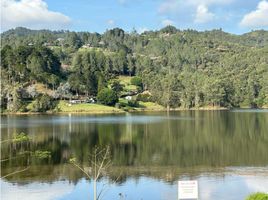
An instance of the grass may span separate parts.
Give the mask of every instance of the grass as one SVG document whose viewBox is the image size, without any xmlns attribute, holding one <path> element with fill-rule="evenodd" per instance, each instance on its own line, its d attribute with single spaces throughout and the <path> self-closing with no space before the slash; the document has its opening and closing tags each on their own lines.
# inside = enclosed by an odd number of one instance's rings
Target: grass
<svg viewBox="0 0 268 200">
<path fill-rule="evenodd" d="M 128 100 L 121 98 L 120 97 L 119 102 L 121 106 L 121 109 L 115 107 L 98 104 L 83 103 L 79 104 L 69 104 L 69 102 L 64 100 L 57 101 L 57 104 L 54 110 L 48 112 L 59 113 L 90 113 L 94 114 L 109 113 L 122 113 L 126 111 L 158 111 L 166 109 L 162 106 L 156 103 L 150 102 L 143 102 L 139 101 L 137 107 L 129 105 Z M 30 113 L 33 112 L 33 105 L 34 101 L 30 101 L 25 104 L 26 111 L 20 111 L 23 112 L 21 113 L 26 112 Z"/>
<path fill-rule="evenodd" d="M 75 104 L 70 104 L 66 101 L 62 101 L 61 99 L 58 104 L 56 110 L 59 112 L 79 112 L 96 113 L 110 113 L 119 112 L 123 112 L 123 111 L 114 107 L 107 106 L 98 104 L 91 104 L 87 103 Z"/>
<path fill-rule="evenodd" d="M 142 108 L 143 106 L 143 109 L 148 110 L 161 110 L 165 109 L 164 107 L 156 103 L 152 102 L 141 102 L 140 100 L 139 104 Z"/>
<path fill-rule="evenodd" d="M 125 85 L 124 90 L 127 91 L 136 91 L 137 89 L 138 88 L 134 85 Z"/>
<path fill-rule="evenodd" d="M 124 90 L 127 91 L 135 91 L 137 90 L 137 86 L 131 84 L 131 79 L 134 77 L 126 76 L 118 76 L 118 81 L 119 79 L 120 83 L 124 85 Z"/>
<path fill-rule="evenodd" d="M 130 84 L 131 84 L 131 78 L 133 77 L 127 76 L 118 76 L 118 78 L 122 84 L 127 84 L 125 85 Z"/>
<path fill-rule="evenodd" d="M 77 51 L 82 52 L 86 52 L 95 51 L 102 52 L 106 55 L 112 55 L 116 53 L 109 51 L 109 50 L 97 47 L 92 47 L 90 48 L 79 48 L 79 50 Z"/>
<path fill-rule="evenodd" d="M 26 108 L 28 111 L 32 111 L 33 109 L 33 102 L 35 101 L 30 101 L 32 102 L 28 102 L 27 106 L 26 104 Z"/>
<path fill-rule="evenodd" d="M 132 107 L 128 105 L 128 100 L 121 98 L 120 100 L 119 98 L 119 103 L 124 107 L 123 109 L 127 111 L 152 111 L 156 110 L 155 111 L 163 110 L 166 109 L 162 106 L 156 103 L 152 102 L 144 102 L 140 101 L 138 102 L 138 106 L 136 107 Z"/>
<path fill-rule="evenodd" d="M 268 200 L 268 194 L 262 193 L 257 193 L 253 194 L 246 198 L 248 199 L 245 200 Z"/>
</svg>

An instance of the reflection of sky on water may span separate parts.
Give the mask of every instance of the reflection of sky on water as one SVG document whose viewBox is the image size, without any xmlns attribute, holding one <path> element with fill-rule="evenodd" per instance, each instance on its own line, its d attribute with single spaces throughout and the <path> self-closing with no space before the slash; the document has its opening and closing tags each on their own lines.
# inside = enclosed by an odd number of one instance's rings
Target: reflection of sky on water
<svg viewBox="0 0 268 200">
<path fill-rule="evenodd" d="M 41 125 L 46 124 L 55 124 L 78 123 L 88 123 L 119 124 L 123 124 L 127 123 L 138 124 L 157 123 L 166 120 L 194 120 L 201 119 L 191 116 L 191 111 L 187 112 L 179 111 L 177 112 L 172 112 L 168 116 L 164 111 L 160 114 L 153 113 L 145 113 L 147 114 L 139 113 L 128 113 L 124 114 L 104 115 L 88 115 L 84 114 L 84 115 L 71 114 L 57 115 L 37 115 L 19 116 L 21 117 L 15 116 L 3 116 L 1 119 L 1 128 L 5 128 L 7 127 L 12 128 L 16 127 L 17 128 L 29 127 L 29 125 L 32 127 Z M 232 113 L 268 113 L 268 109 L 236 109 L 229 111 Z M 203 111 L 198 111 L 195 113 L 201 112 L 205 112 Z M 213 111 L 207 111 L 210 112 L 215 112 Z M 176 113 L 176 115 L 173 114 Z"/>
<path fill-rule="evenodd" d="M 211 176 L 207 175 L 198 177 L 200 199 L 205 200 L 243 200 L 250 194 L 256 192 L 268 192 L 268 176 L 258 175 L 245 175 L 229 174 L 228 175 L 216 176 Z M 1 188 L 2 190 L 1 199 L 6 200 L 33 200 L 31 199 L 46 200 L 54 199 L 61 200 L 93 199 L 92 183 L 83 179 L 74 185 L 66 181 L 60 181 L 50 184 L 42 183 L 44 184 L 35 183 L 27 184 L 21 186 L 3 181 L 1 181 Z M 121 199 L 133 200 L 140 199 L 146 200 L 147 199 L 162 200 L 177 199 L 177 183 L 172 184 L 146 177 L 142 177 L 138 179 L 129 178 L 124 184 L 120 185 L 111 183 L 108 187 L 104 187 L 104 195 L 102 199 L 107 200 L 120 199 L 120 192 L 124 198 Z M 99 191 L 106 182 L 105 179 L 98 184 Z"/>
<path fill-rule="evenodd" d="M 33 127 L 46 124 L 64 124 L 73 123 L 71 124 L 80 123 L 87 123 L 91 124 L 92 123 L 97 124 L 95 123 L 108 124 L 139 124 L 158 123 L 165 120 L 193 120 L 193 118 L 185 116 L 186 117 L 164 116 L 155 116 L 141 115 L 137 115 L 125 114 L 127 115 L 101 116 L 77 116 L 75 115 L 53 116 L 45 118 L 44 117 L 43 115 L 41 119 L 38 119 L 38 115 L 36 118 L 32 117 L 26 118 L 28 117 L 22 118 L 3 118 L 1 122 L 1 128 L 7 128 L 5 127 L 13 128 L 17 127 L 15 128 Z"/>
<path fill-rule="evenodd" d="M 67 183 L 69 182 L 60 182 L 62 181 L 51 183 L 52 184 L 46 183 L 36 183 L 36 182 L 24 185 L 19 185 L 6 182 L 1 180 L 1 200 L 49 200 L 56 199 L 73 191 L 74 186 L 70 184 Z"/>
</svg>

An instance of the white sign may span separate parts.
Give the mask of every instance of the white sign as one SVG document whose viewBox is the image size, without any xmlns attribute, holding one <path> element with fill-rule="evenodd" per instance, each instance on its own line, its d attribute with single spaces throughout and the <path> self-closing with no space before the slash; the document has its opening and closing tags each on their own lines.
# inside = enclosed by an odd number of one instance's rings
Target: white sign
<svg viewBox="0 0 268 200">
<path fill-rule="evenodd" d="M 198 181 L 196 180 L 193 180 L 189 181 L 178 181 L 178 198 L 179 200 L 184 199 L 198 199 Z"/>
</svg>

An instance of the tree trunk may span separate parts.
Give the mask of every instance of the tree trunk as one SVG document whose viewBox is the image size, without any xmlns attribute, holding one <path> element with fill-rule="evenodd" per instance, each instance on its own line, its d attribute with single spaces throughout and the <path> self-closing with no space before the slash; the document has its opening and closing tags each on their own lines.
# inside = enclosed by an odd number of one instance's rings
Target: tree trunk
<svg viewBox="0 0 268 200">
<path fill-rule="evenodd" d="M 167 111 L 170 111 L 170 106 L 171 105 L 167 104 Z"/>
<path fill-rule="evenodd" d="M 195 98 L 194 103 L 196 108 L 199 108 L 199 104 L 200 98 L 198 92 L 195 93 Z"/>
<path fill-rule="evenodd" d="M 97 186 L 96 183 L 97 185 L 97 180 L 95 179 L 93 180 L 94 194 L 94 200 L 97 200 Z"/>
</svg>

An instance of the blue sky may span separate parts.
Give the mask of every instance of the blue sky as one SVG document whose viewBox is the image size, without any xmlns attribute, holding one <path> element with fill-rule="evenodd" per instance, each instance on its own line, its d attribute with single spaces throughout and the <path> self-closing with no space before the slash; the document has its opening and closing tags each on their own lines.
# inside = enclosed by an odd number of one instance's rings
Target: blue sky
<svg viewBox="0 0 268 200">
<path fill-rule="evenodd" d="M 127 31 L 131 31 L 134 27 L 139 32 L 146 30 L 154 30 L 159 29 L 167 25 L 173 25 L 180 29 L 185 29 L 208 30 L 218 28 L 222 28 L 223 30 L 231 33 L 240 34 L 251 30 L 262 29 L 268 30 L 268 0 L 105 0 L 12 0 L 1 0 L 1 31 L 20 26 L 36 29 L 67 29 L 77 31 L 104 32 L 108 28 L 120 27 Z"/>
</svg>

